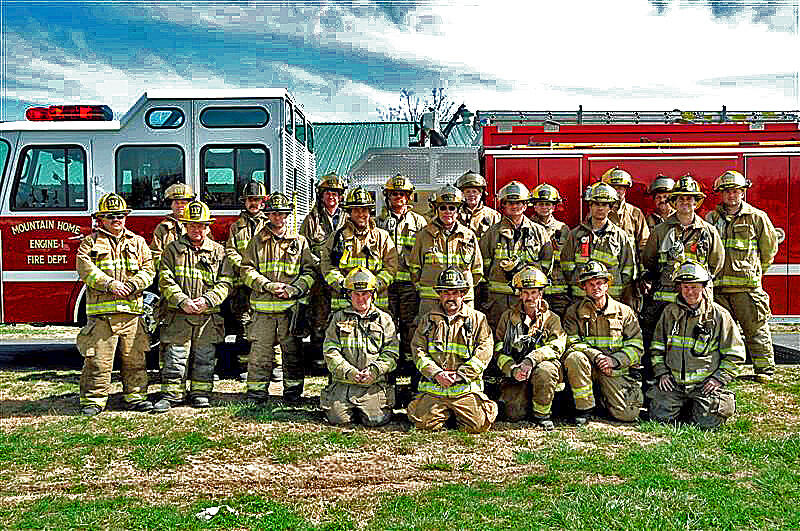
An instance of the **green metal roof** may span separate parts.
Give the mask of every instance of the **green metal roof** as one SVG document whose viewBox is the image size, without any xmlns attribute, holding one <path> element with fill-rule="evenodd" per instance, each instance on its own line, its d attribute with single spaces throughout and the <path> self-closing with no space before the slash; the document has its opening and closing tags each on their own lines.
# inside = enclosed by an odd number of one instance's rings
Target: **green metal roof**
<svg viewBox="0 0 800 531">
<path fill-rule="evenodd" d="M 393 147 L 408 147 L 409 135 L 413 134 L 414 126 L 413 122 L 352 122 L 350 123 L 314 123 L 314 146 L 316 158 L 316 172 L 318 177 L 332 171 L 342 176 L 346 175 L 351 166 L 370 148 Z M 448 138 L 448 146 L 472 146 L 476 134 L 470 125 L 459 125 L 453 128 Z"/>
</svg>

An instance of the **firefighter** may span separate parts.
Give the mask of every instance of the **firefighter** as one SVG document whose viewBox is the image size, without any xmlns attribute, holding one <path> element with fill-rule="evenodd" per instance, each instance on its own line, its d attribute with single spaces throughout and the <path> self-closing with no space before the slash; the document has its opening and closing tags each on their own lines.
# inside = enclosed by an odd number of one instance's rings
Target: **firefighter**
<svg viewBox="0 0 800 531">
<path fill-rule="evenodd" d="M 610 295 L 616 299 L 621 299 L 624 288 L 631 285 L 634 280 L 635 266 L 635 251 L 631 240 L 623 230 L 609 221 L 608 216 L 611 206 L 618 201 L 617 193 L 612 187 L 604 183 L 595 183 L 587 188 L 585 198 L 589 205 L 589 217 L 570 232 L 560 254 L 562 272 L 570 284 L 571 297 L 574 302 L 583 298 L 583 292 L 580 288 L 579 273 L 583 266 L 592 259 L 603 264 L 611 276 Z M 630 290 L 625 290 L 626 294 L 630 294 Z"/>
<path fill-rule="evenodd" d="M 335 173 L 328 173 L 320 178 L 316 191 L 316 205 L 304 219 L 298 232 L 305 237 L 310 247 L 312 255 L 316 263 L 315 274 L 316 278 L 309 295 L 310 318 L 310 342 L 305 356 L 307 368 L 323 364 L 322 346 L 330 313 L 331 293 L 319 270 L 319 264 L 322 248 L 330 236 L 343 227 L 347 218 L 341 207 L 344 192 L 346 188 L 343 180 Z"/>
<path fill-rule="evenodd" d="M 434 288 L 439 296 L 439 303 L 421 318 L 412 341 L 412 351 L 416 366 L 421 374 L 419 393 L 407 407 L 408 417 L 418 429 L 438 430 L 443 428 L 452 411 L 459 426 L 469 433 L 480 433 L 489 429 L 497 416 L 498 406 L 483 393 L 483 373 L 492 359 L 493 337 L 485 315 L 466 304 L 464 299 L 470 288 L 469 280 L 458 267 L 449 266 L 438 275 Z"/>
<path fill-rule="evenodd" d="M 633 240 L 637 253 L 641 253 L 647 241 L 650 232 L 642 210 L 626 201 L 626 193 L 633 185 L 631 174 L 617 167 L 605 172 L 601 177 L 601 181 L 611 186 L 616 192 L 619 198 L 613 205 L 608 217 L 625 231 Z"/>
<path fill-rule="evenodd" d="M 560 257 L 561 249 L 565 243 L 570 231 L 569 226 L 555 218 L 553 213 L 557 205 L 563 201 L 556 187 L 543 183 L 532 189 L 532 202 L 534 214 L 532 220 L 546 229 L 553 248 L 553 264 L 550 274 L 551 283 L 544 289 L 544 298 L 548 303 L 550 310 L 556 313 L 559 317 L 563 317 L 564 313 L 570 302 L 568 291 L 569 287 L 561 269 Z"/>
<path fill-rule="evenodd" d="M 242 255 L 241 274 L 243 281 L 251 289 L 250 302 L 253 318 L 248 327 L 248 338 L 252 345 L 247 370 L 247 399 L 254 402 L 264 402 L 269 396 L 269 381 L 275 365 L 275 345 L 280 345 L 283 369 L 283 399 L 288 402 L 300 401 L 304 385 L 304 368 L 301 356 L 301 338 L 299 334 L 301 306 L 314 282 L 314 262 L 308 242 L 304 237 L 291 231 L 287 224 L 287 217 L 295 207 L 284 194 L 275 192 L 266 201 L 264 210 L 267 220 L 249 242 Z"/>
<path fill-rule="evenodd" d="M 165 201 L 169 203 L 171 210 L 171 214 L 165 217 L 155 228 L 153 232 L 153 237 L 150 247 L 152 253 L 154 268 L 157 273 L 159 268 L 161 256 L 164 250 L 169 243 L 178 239 L 181 235 L 185 234 L 185 230 L 179 219 L 183 214 L 184 209 L 189 202 L 195 199 L 195 195 L 190 185 L 179 183 L 174 183 L 165 190 Z"/>
<path fill-rule="evenodd" d="M 511 181 L 500 189 L 497 194 L 503 213 L 501 221 L 493 225 L 480 239 L 480 246 L 484 268 L 484 277 L 488 284 L 488 298 L 484 310 L 491 327 L 495 329 L 502 313 L 506 310 L 517 305 L 519 298 L 509 283 L 515 273 L 530 265 L 534 265 L 546 274 L 551 272 L 553 257 L 553 246 L 546 229 L 524 215 L 531 198 L 529 191 L 525 185 L 517 181 Z"/>
<path fill-rule="evenodd" d="M 326 332 L 324 355 L 330 375 L 328 385 L 321 391 L 320 405 L 330 423 L 336 425 L 352 424 L 357 415 L 365 426 L 379 426 L 390 422 L 395 399 L 394 385 L 387 380 L 388 374 L 395 369 L 399 353 L 398 337 L 392 317 L 374 305 L 373 300 L 377 286 L 377 278 L 364 267 L 355 267 L 345 278 L 343 286 L 350 301 L 350 306 L 334 313 Z"/>
<path fill-rule="evenodd" d="M 466 304 L 473 305 L 475 296 L 472 288 L 481 281 L 483 274 L 483 265 L 477 237 L 473 231 L 458 222 L 457 217 L 458 209 L 464 204 L 463 195 L 459 189 L 448 184 L 436 191 L 434 202 L 437 217 L 419 232 L 408 261 L 412 282 L 417 288 L 420 298 L 418 316 L 422 316 L 439 304 L 439 298 L 434 290 L 434 286 L 440 273 L 449 266 L 456 266 L 465 277 L 470 285 L 464 300 Z"/>
<path fill-rule="evenodd" d="M 656 226 L 672 215 L 675 211 L 670 202 L 670 193 L 673 189 L 675 185 L 675 181 L 669 177 L 659 174 L 650 185 L 648 191 L 652 198 L 654 209 L 651 213 L 646 216 L 646 222 L 650 230 L 651 234 Z"/>
<path fill-rule="evenodd" d="M 167 307 L 160 338 L 163 345 L 164 363 L 161 373 L 161 397 L 154 407 L 155 412 L 164 412 L 184 401 L 186 379 L 190 381 L 190 402 L 193 407 L 206 408 L 210 406 L 209 398 L 213 388 L 216 348 L 225 338 L 224 320 L 220 314 L 220 306 L 229 294 L 233 279 L 231 266 L 226 257 L 224 247 L 210 238 L 211 225 L 214 221 L 206 204 L 200 201 L 191 201 L 177 220 L 184 224 L 186 233 L 166 247 L 162 256 L 162 266 L 159 273 L 159 285 Z"/>
<path fill-rule="evenodd" d="M 710 299 L 705 288 L 712 278 L 700 264 L 688 260 L 680 266 L 673 279 L 679 290 L 678 298 L 667 306 L 656 326 L 652 345 L 654 372 L 657 384 L 648 389 L 650 419 L 662 422 L 674 422 L 686 404 L 691 404 L 691 421 L 706 429 L 720 427 L 735 411 L 735 397 L 733 392 L 724 388 L 738 375 L 739 365 L 745 361 L 745 348 L 738 327 L 727 310 Z"/>
<path fill-rule="evenodd" d="M 747 354 L 752 361 L 757 380 L 764 382 L 771 380 L 775 370 L 773 345 L 768 323 L 771 314 L 769 297 L 762 287 L 762 277 L 774 260 L 778 247 L 778 234 L 766 213 L 752 206 L 744 200 L 746 190 L 751 184 L 741 173 L 731 170 L 724 173 L 715 181 L 714 190 L 720 193 L 721 201 L 714 210 L 707 214 L 706 219 L 719 232 L 725 247 L 725 263 L 714 283 L 714 300 L 728 311 L 742 328 Z"/>
<path fill-rule="evenodd" d="M 263 183 L 256 181 L 246 183 L 242 190 L 243 208 L 238 219 L 230 225 L 227 240 L 225 246 L 225 253 L 232 266 L 234 276 L 233 287 L 230 296 L 223 306 L 223 315 L 229 318 L 225 329 L 236 335 L 240 347 L 237 358 L 240 378 L 246 381 L 246 370 L 250 348 L 245 338 L 245 331 L 252 318 L 249 301 L 250 297 L 250 289 L 243 283 L 240 272 L 242 258 L 242 254 L 253 235 L 259 231 L 265 221 L 262 209 L 263 203 L 267 196 L 266 189 Z M 280 381 L 281 373 L 276 369 L 272 379 Z"/>
<path fill-rule="evenodd" d="M 154 273 L 151 252 L 144 239 L 125 228 L 126 217 L 131 212 L 122 197 L 113 192 L 102 196 L 93 217 L 97 220 L 97 227 L 80 243 L 76 261 L 78 277 L 86 284 L 86 303 L 87 323 L 80 331 L 76 340 L 77 347 L 84 359 L 80 382 L 80 397 L 81 413 L 90 416 L 99 414 L 106 406 L 110 390 L 112 366 L 116 350 L 120 351 L 123 398 L 127 408 L 142 412 L 151 410 L 153 405 L 147 398 L 148 379 L 146 370 L 145 353 L 149 347 L 149 339 L 141 319 L 143 312 L 142 291 L 152 284 Z"/>
<path fill-rule="evenodd" d="M 593 260 L 582 266 L 578 279 L 587 296 L 568 308 L 564 318 L 563 327 L 568 336 L 568 344 L 563 362 L 567 378 L 575 400 L 576 414 L 575 421 L 577 425 L 584 425 L 589 422 L 595 403 L 594 384 L 598 384 L 601 400 L 613 418 L 625 422 L 632 422 L 638 418 L 643 399 L 641 387 L 635 372 L 641 358 L 643 349 L 641 329 L 635 314 L 630 307 L 615 300 L 609 294 L 609 285 L 614 278 L 602 263 Z"/>
<path fill-rule="evenodd" d="M 393 240 L 398 256 L 398 266 L 397 273 L 388 290 L 389 312 L 394 318 L 400 333 L 400 345 L 403 359 L 410 362 L 410 343 L 413 332 L 412 324 L 418 312 L 419 298 L 416 289 L 412 283 L 408 264 L 409 256 L 414 246 L 416 235 L 427 223 L 424 217 L 411 210 L 409 204 L 416 188 L 407 177 L 400 175 L 388 179 L 384 186 L 383 193 L 388 207 L 377 221 L 377 226 L 387 231 Z"/>
<path fill-rule="evenodd" d="M 398 268 L 398 260 L 397 251 L 389 233 L 377 227 L 373 215 L 376 202 L 364 187 L 357 187 L 348 192 L 343 205 L 348 214 L 346 224 L 334 233 L 322 249 L 320 267 L 325 280 L 333 293 L 331 303 L 332 311 L 343 309 L 349 306 L 349 302 L 344 298 L 342 290 L 344 278 L 355 267 L 360 266 L 370 270 L 377 278 L 377 284 L 375 304 L 384 311 L 388 310 L 388 287 L 395 278 Z"/>
<path fill-rule="evenodd" d="M 672 278 L 677 270 L 684 261 L 691 260 L 700 264 L 713 276 L 717 275 L 723 267 L 725 253 L 721 239 L 713 227 L 702 219 L 695 211 L 706 196 L 701 190 L 699 184 L 691 176 L 687 175 L 679 180 L 670 193 L 670 201 L 676 211 L 655 228 L 645 247 L 642 258 L 645 277 L 653 286 L 641 314 L 641 321 L 643 328 L 645 347 L 649 347 L 652 332 L 665 306 L 671 302 L 675 302 L 677 294 Z"/>
<path fill-rule="evenodd" d="M 547 430 L 551 430 L 554 426 L 550 418 L 553 398 L 558 384 L 562 382 L 561 358 L 564 353 L 567 338 L 561 326 L 559 317 L 549 309 L 547 302 L 543 298 L 543 292 L 550 283 L 545 274 L 531 265 L 516 273 L 510 284 L 520 296 L 520 303 L 505 311 L 501 317 L 496 331 L 495 356 L 496 362 L 505 377 L 500 384 L 500 402 L 509 421 L 518 421 L 523 419 L 531 407 L 534 423 Z"/>
<path fill-rule="evenodd" d="M 459 221 L 474 231 L 479 240 L 491 226 L 500 221 L 501 217 L 499 212 L 485 205 L 487 183 L 484 177 L 478 173 L 469 170 L 456 180 L 455 186 L 462 191 L 465 201 L 459 212 Z"/>
</svg>

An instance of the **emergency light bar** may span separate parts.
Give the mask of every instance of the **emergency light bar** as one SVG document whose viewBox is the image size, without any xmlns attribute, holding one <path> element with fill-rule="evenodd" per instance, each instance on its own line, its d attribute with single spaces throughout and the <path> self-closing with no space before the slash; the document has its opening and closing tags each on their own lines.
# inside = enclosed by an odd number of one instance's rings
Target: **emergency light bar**
<svg viewBox="0 0 800 531">
<path fill-rule="evenodd" d="M 113 120 L 113 113 L 110 107 L 106 105 L 63 105 L 61 106 L 37 107 L 28 108 L 25 115 L 27 120 L 32 121 L 109 121 Z"/>
</svg>

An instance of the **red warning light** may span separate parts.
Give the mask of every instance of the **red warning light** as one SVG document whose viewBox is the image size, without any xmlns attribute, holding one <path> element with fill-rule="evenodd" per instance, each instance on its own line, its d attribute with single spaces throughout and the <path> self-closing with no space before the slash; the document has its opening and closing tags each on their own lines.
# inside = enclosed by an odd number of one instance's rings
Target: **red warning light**
<svg viewBox="0 0 800 531">
<path fill-rule="evenodd" d="M 113 113 L 110 107 L 106 105 L 66 105 L 62 106 L 34 107 L 26 109 L 26 119 L 30 121 L 111 121 L 113 118 Z"/>
</svg>

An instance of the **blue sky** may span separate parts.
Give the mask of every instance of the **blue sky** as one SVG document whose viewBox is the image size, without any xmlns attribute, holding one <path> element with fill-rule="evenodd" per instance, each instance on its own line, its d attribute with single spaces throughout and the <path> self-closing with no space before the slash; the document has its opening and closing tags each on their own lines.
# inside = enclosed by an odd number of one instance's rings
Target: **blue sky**
<svg viewBox="0 0 800 531">
<path fill-rule="evenodd" d="M 229 88 L 287 86 L 297 95 L 315 121 L 375 120 L 376 108 L 396 104 L 402 87 L 424 93 L 433 87 L 445 86 L 452 99 L 473 109 L 572 110 L 582 104 L 585 110 L 717 110 L 724 104 L 731 110 L 783 110 L 800 108 L 800 34 L 798 30 L 798 0 L 709 2 L 705 0 L 593 0 L 456 2 L 431 0 L 419 2 L 161 2 L 157 1 L 59 2 L 2 0 L 1 117 L 5 120 L 20 119 L 29 104 L 106 103 L 120 116 L 147 88 Z"/>
</svg>

